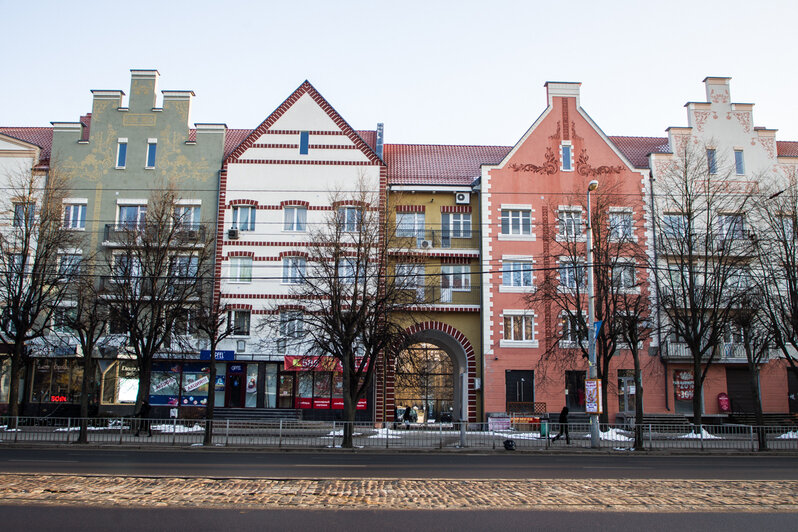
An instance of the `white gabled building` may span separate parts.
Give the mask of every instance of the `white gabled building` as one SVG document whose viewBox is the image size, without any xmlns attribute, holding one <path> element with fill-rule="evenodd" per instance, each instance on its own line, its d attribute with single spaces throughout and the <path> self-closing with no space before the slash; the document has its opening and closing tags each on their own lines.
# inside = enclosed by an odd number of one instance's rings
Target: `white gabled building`
<svg viewBox="0 0 798 532">
<path fill-rule="evenodd" d="M 332 417 L 337 406 L 335 389 L 341 382 L 334 372 L 314 371 L 300 373 L 286 369 L 285 356 L 302 356 L 280 346 L 268 327 L 262 327 L 265 318 L 296 307 L 297 302 L 291 300 L 291 280 L 305 265 L 307 228 L 322 222 L 333 207 L 330 203 L 330 192 L 337 190 L 354 190 L 361 179 L 384 189 L 387 177 L 386 167 L 377 152 L 376 131 L 355 131 L 306 80 L 226 157 L 221 171 L 217 228 L 217 282 L 221 304 L 227 306 L 235 334 L 220 344 L 217 359 L 216 405 L 222 408 L 304 408 L 306 417 Z"/>
</svg>

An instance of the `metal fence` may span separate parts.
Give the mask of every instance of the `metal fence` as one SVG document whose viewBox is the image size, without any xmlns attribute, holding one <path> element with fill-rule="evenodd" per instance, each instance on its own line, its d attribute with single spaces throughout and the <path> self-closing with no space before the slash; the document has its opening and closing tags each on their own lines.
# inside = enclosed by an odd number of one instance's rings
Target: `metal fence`
<svg viewBox="0 0 798 532">
<path fill-rule="evenodd" d="M 524 423 L 498 429 L 486 423 L 451 424 L 353 423 L 353 445 L 357 448 L 384 449 L 504 449 L 505 440 L 512 440 L 515 448 L 521 450 L 562 449 L 589 449 L 591 445 L 589 424 L 568 424 L 559 439 L 561 424 L 544 422 L 538 424 Z M 731 425 L 650 425 L 641 425 L 643 448 L 652 450 L 677 449 L 700 451 L 724 450 L 757 451 L 762 440 L 769 450 L 798 451 L 798 427 Z M 341 447 L 345 422 L 214 420 L 213 425 L 213 446 L 307 449 Z M 181 419 L 85 418 L 88 443 L 104 445 L 202 446 L 206 421 Z M 55 418 L 19 417 L 15 418 L 0 418 L 0 443 L 65 444 L 78 442 L 81 418 Z M 600 449 L 622 451 L 631 450 L 634 445 L 633 429 L 600 425 Z"/>
</svg>

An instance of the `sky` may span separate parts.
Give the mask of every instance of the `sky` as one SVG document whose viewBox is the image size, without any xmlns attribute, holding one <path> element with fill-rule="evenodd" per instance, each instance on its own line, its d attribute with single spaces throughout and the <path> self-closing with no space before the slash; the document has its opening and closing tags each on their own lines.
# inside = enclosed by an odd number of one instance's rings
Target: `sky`
<svg viewBox="0 0 798 532">
<path fill-rule="evenodd" d="M 798 140 L 798 108 L 795 104 L 798 70 L 793 68 L 798 2 L 792 1 L 596 1 L 545 2 L 488 0 L 372 2 L 356 1 L 171 1 L 118 3 L 0 0 L 0 30 L 4 51 L 4 71 L 0 85 L 0 126 L 47 126 L 52 121 L 74 121 L 91 110 L 91 89 L 120 89 L 129 92 L 131 68 L 158 69 L 160 90 L 194 90 L 191 122 L 224 122 L 231 128 L 254 128 L 307 78 L 354 129 L 372 129 L 383 121 L 386 143 L 514 145 L 546 107 L 545 81 L 581 81 L 581 105 L 608 135 L 665 136 L 666 127 L 686 125 L 685 102 L 706 100 L 702 80 L 709 75 L 731 77 L 731 101 L 755 104 L 755 125 L 779 129 L 778 140 Z"/>
</svg>

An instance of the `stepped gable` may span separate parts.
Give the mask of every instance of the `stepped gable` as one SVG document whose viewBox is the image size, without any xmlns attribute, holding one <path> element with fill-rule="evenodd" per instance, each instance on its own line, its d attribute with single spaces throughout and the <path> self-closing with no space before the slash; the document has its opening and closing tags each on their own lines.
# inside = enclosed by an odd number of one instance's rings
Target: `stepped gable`
<svg viewBox="0 0 798 532">
<path fill-rule="evenodd" d="M 403 144 L 386 144 L 384 148 L 384 156 L 388 171 L 388 184 L 397 184 L 470 186 L 480 175 L 480 165 L 499 163 L 512 148 L 507 146 L 443 145 Z"/>
</svg>

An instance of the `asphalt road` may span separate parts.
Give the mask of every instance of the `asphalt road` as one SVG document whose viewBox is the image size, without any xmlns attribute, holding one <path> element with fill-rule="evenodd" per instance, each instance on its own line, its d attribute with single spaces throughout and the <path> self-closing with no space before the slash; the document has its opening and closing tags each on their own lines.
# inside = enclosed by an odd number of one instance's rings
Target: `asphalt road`
<svg viewBox="0 0 798 532">
<path fill-rule="evenodd" d="M 264 452 L 193 449 L 189 450 L 81 449 L 75 447 L 46 449 L 14 448 L 0 448 L 0 473 L 35 473 L 100 474 L 154 476 L 297 478 L 414 478 L 499 479 L 616 478 L 798 480 L 798 457 L 773 455 L 699 456 L 636 455 L 511 453 L 503 454 L 428 453 L 284 452 Z"/>
<path fill-rule="evenodd" d="M 48 506 L 0 506 L 0 517 L 4 530 L 13 531 L 29 530 L 63 532 L 78 530 L 82 532 L 97 532 L 105 530 L 191 532 L 211 530 L 278 530 L 282 532 L 314 530 L 381 531 L 435 530 L 440 531 L 492 531 L 533 530 L 560 531 L 581 529 L 612 532 L 645 530 L 649 532 L 677 530 L 728 531 L 781 531 L 795 529 L 795 513 L 653 513 L 502 511 L 445 511 L 304 510 L 233 510 L 175 509 L 83 508 Z"/>
</svg>

